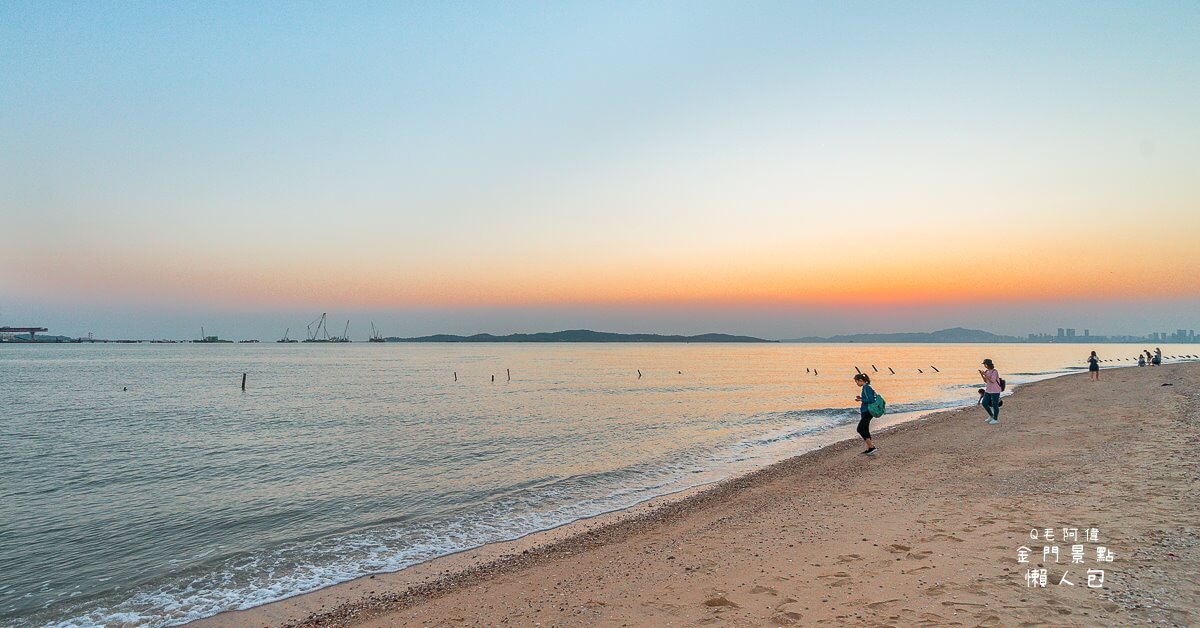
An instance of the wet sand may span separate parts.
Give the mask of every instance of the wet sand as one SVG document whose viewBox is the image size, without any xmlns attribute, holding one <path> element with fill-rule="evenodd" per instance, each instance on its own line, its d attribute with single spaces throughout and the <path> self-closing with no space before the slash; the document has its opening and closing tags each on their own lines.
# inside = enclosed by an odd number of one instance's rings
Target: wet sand
<svg viewBox="0 0 1200 628">
<path fill-rule="evenodd" d="M 1106 370 L 1097 384 L 1082 373 L 1022 386 L 1005 400 L 1000 426 L 986 425 L 981 407 L 947 411 L 877 433 L 878 457 L 861 456 L 861 441 L 848 440 L 699 491 L 507 543 L 437 560 L 399 572 L 364 578 L 246 611 L 225 613 L 196 623 L 206 625 L 693 625 L 713 623 L 747 625 L 828 624 L 1107 625 L 1151 622 L 1179 625 L 1200 624 L 1200 463 L 1196 462 L 1200 438 L 1200 363 Z M 1080 528 L 1086 553 L 1081 564 L 1071 564 L 1071 542 L 1061 540 L 1061 528 Z M 1027 587 L 1026 572 L 1032 568 L 1047 568 L 1047 587 Z M 1104 569 L 1104 588 L 1088 588 L 1086 570 Z M 1055 543 L 1030 539 L 1030 530 L 1055 527 Z M 1097 545 L 1114 552 L 1113 562 L 1096 563 Z M 1060 546 L 1059 560 L 1043 559 L 1043 545 Z M 1021 545 L 1034 551 L 1027 564 L 1017 563 Z M 1098 542 L 1086 541 L 1086 528 L 1098 529 Z"/>
</svg>

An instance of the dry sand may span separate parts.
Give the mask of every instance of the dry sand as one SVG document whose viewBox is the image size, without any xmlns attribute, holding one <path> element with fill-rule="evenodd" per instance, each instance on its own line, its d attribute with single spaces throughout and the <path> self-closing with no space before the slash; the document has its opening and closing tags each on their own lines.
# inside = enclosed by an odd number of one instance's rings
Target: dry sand
<svg viewBox="0 0 1200 628">
<path fill-rule="evenodd" d="M 226 613 L 199 623 L 218 625 L 463 625 L 802 625 L 823 624 L 1108 625 L 1152 622 L 1179 625 L 1200 625 L 1200 525 L 1198 445 L 1200 441 L 1200 364 L 1106 370 L 1097 384 L 1078 374 L 1024 386 L 1006 398 L 1000 426 L 985 425 L 982 408 L 943 412 L 877 434 L 880 456 L 864 458 L 859 441 L 845 441 L 680 499 L 422 565 L 398 573 L 369 577 L 244 612 Z M 1071 564 L 1070 543 L 1059 540 L 1060 562 L 1042 560 L 1043 541 L 1030 539 L 1031 528 L 1050 528 L 1098 528 L 1099 542 L 1087 542 L 1084 564 Z M 1026 569 L 1047 567 L 1048 587 L 1027 587 Z M 1086 569 L 1105 569 L 1104 588 L 1087 588 Z M 1096 564 L 1097 544 L 1115 552 L 1114 561 Z M 1035 552 L 1027 565 L 1017 563 L 1017 548 L 1024 545 Z M 1065 571 L 1075 586 L 1057 584 Z"/>
</svg>

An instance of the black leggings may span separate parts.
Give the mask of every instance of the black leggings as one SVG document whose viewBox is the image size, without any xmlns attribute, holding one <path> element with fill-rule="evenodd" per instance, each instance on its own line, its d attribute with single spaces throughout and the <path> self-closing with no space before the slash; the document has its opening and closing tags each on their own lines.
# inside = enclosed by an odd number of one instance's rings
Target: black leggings
<svg viewBox="0 0 1200 628">
<path fill-rule="evenodd" d="M 870 423 L 872 418 L 873 418 L 869 411 L 861 411 L 861 417 L 857 429 L 858 434 L 865 440 L 871 438 L 870 429 Z"/>
<path fill-rule="evenodd" d="M 982 405 L 989 416 L 997 421 L 1000 410 L 1000 406 L 1001 402 L 1000 397 L 1000 393 L 985 393 L 982 399 Z"/>
</svg>

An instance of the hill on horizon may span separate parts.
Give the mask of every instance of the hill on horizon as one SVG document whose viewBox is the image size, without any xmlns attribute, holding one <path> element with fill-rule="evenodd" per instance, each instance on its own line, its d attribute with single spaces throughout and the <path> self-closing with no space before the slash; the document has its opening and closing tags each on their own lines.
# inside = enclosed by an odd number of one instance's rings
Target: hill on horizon
<svg viewBox="0 0 1200 628">
<path fill-rule="evenodd" d="M 1003 343 L 1020 341 L 1018 337 L 994 334 L 990 332 L 959 327 L 955 327 L 931 332 L 870 333 L 841 335 L 826 337 L 808 337 L 784 340 L 780 342 L 864 342 L 887 343 Z"/>
<path fill-rule="evenodd" d="M 664 343 L 708 342 L 719 343 L 766 343 L 779 342 L 755 337 L 715 333 L 692 335 L 628 334 L 587 330 L 566 330 L 555 332 L 542 332 L 529 334 L 517 333 L 500 336 L 484 333 L 467 336 L 448 334 L 439 334 L 409 338 L 389 337 L 384 340 L 391 342 L 446 342 L 529 342 L 533 343 L 564 342 L 625 342 Z"/>
</svg>

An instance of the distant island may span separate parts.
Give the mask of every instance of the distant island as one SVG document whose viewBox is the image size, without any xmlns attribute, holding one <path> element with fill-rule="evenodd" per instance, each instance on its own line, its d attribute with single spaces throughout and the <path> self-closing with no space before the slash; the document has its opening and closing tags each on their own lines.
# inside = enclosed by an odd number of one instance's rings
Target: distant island
<svg viewBox="0 0 1200 628">
<path fill-rule="evenodd" d="M 604 343 L 768 343 L 779 342 L 755 337 L 713 333 L 694 335 L 627 334 L 584 330 L 566 330 L 557 332 L 544 332 L 528 334 L 518 333 L 500 336 L 484 333 L 467 336 L 442 334 L 408 338 L 388 337 L 383 340 L 390 342 L 452 343 L 573 343 L 591 342 Z"/>
<path fill-rule="evenodd" d="M 827 337 L 808 337 L 784 340 L 780 342 L 803 343 L 923 343 L 1002 343 L 1025 342 L 1019 337 L 1000 335 L 985 331 L 956 327 L 932 332 L 920 332 L 860 334 L 838 335 Z"/>
</svg>

